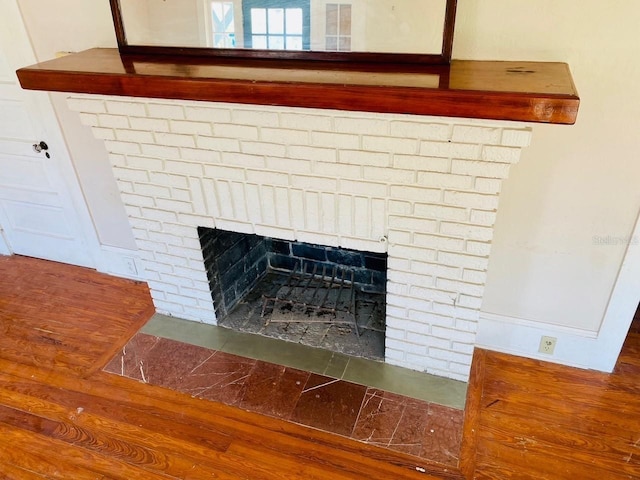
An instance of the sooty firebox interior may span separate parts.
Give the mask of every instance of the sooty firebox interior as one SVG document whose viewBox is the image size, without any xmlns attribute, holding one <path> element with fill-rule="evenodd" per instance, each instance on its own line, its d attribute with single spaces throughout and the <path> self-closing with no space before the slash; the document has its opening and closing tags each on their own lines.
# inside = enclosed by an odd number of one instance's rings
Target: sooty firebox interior
<svg viewBox="0 0 640 480">
<path fill-rule="evenodd" d="M 198 231 L 218 325 L 226 328 L 268 336 L 352 355 L 379 360 L 384 360 L 385 314 L 385 298 L 387 255 L 271 238 L 256 235 L 199 227 Z"/>
</svg>

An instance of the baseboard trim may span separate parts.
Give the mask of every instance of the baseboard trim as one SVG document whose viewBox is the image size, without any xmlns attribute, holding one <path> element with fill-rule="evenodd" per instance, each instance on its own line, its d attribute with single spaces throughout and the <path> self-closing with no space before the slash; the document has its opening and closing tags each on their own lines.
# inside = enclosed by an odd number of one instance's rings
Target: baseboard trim
<svg viewBox="0 0 640 480">
<path fill-rule="evenodd" d="M 119 277 L 137 280 L 145 280 L 142 269 L 142 264 L 138 252 L 139 251 L 110 246 L 101 245 L 99 257 L 96 262 L 98 271 Z"/>
<path fill-rule="evenodd" d="M 476 340 L 476 346 L 485 349 L 552 362 L 569 366 L 610 372 L 613 366 L 596 354 L 601 346 L 597 332 L 539 322 L 503 315 L 481 312 Z M 557 341 L 554 353 L 550 355 L 538 352 L 542 336 L 556 337 Z"/>
</svg>

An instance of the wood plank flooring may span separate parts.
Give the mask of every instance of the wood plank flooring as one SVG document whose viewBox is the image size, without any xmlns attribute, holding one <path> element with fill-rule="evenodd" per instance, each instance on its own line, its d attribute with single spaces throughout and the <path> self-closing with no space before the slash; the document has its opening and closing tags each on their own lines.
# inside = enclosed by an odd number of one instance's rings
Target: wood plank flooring
<svg viewBox="0 0 640 480">
<path fill-rule="evenodd" d="M 417 458 L 213 402 L 103 372 L 102 368 L 150 316 L 153 310 L 146 285 L 103 275 L 86 269 L 15 256 L 0 259 L 0 479 L 225 479 L 461 479 L 462 473 L 433 464 L 422 464 Z M 632 329 L 614 374 L 608 375 L 480 350 L 476 350 L 467 404 L 461 468 L 466 478 L 487 479 L 611 480 L 640 478 L 640 330 Z"/>
<path fill-rule="evenodd" d="M 153 313 L 153 309 L 146 285 L 103 275 L 86 269 L 22 257 L 0 257 L 0 453 L 0 478 L 15 479 L 224 479 L 270 480 L 275 479 L 461 479 L 461 475 L 452 469 L 403 454 L 221 404 L 193 398 L 188 395 L 103 372 L 102 368 Z"/>
</svg>

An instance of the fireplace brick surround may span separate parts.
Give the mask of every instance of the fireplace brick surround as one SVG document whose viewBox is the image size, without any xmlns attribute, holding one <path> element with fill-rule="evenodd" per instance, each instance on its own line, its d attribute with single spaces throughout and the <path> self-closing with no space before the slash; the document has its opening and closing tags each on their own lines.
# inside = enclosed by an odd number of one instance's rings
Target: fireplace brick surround
<svg viewBox="0 0 640 480">
<path fill-rule="evenodd" d="M 157 312 L 214 325 L 216 321 L 197 231 L 199 226 L 352 249 L 388 253 L 386 362 L 466 382 L 468 378 L 487 270 L 501 184 L 530 141 L 531 129 L 522 123 L 410 115 L 371 113 L 74 94 L 67 103 L 106 145 L 123 202 L 126 207 L 143 267 L 142 277 L 148 282 Z"/>
</svg>

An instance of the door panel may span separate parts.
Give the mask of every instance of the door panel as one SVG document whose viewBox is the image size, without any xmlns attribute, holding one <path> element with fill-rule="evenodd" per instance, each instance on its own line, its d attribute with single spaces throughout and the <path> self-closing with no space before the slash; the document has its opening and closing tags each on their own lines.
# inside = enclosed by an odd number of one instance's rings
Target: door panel
<svg viewBox="0 0 640 480">
<path fill-rule="evenodd" d="M 15 74 L 16 68 L 36 62 L 17 4 L 15 0 L 0 0 L 0 226 L 9 249 L 15 253 L 84 266 L 94 267 L 94 263 L 85 235 L 92 227 L 89 216 L 48 95 L 42 92 L 30 92 L 21 89 Z M 49 146 L 49 159 L 44 152 L 36 153 L 32 145 L 44 140 Z"/>
</svg>

